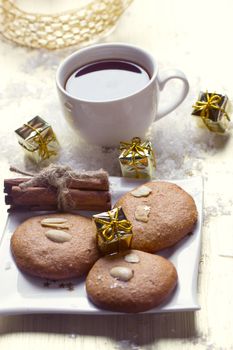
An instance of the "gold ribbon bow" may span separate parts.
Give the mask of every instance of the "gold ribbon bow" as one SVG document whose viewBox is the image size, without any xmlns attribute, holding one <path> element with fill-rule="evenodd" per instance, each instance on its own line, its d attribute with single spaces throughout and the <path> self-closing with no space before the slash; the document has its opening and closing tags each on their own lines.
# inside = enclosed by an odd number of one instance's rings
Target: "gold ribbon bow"
<svg viewBox="0 0 233 350">
<path fill-rule="evenodd" d="M 32 130 L 36 132 L 37 135 L 33 139 L 35 143 L 37 143 L 38 146 L 37 149 L 42 159 L 46 159 L 53 155 L 56 155 L 57 153 L 56 151 L 48 149 L 48 144 L 53 141 L 56 141 L 56 137 L 52 132 L 52 134 L 45 137 L 42 137 L 41 133 L 35 128 L 29 124 L 25 123 L 27 124 L 23 124 Z M 32 150 L 24 146 L 28 151 L 33 152 Z"/>
<path fill-rule="evenodd" d="M 120 142 L 120 150 L 125 150 L 124 156 L 128 156 L 131 152 L 135 158 L 136 153 L 142 156 L 146 155 L 145 154 L 145 150 L 151 151 L 151 147 L 149 145 L 145 145 L 145 143 L 141 143 L 141 139 L 138 137 L 134 137 L 130 143 L 128 142 Z"/>
<path fill-rule="evenodd" d="M 141 143 L 141 139 L 138 137 L 134 137 L 130 143 L 128 142 L 120 142 L 120 150 L 124 150 L 124 154 L 123 152 L 124 157 L 126 157 L 132 154 L 132 160 L 128 162 L 128 165 L 133 167 L 136 173 L 136 176 L 140 175 L 139 174 L 138 170 L 138 166 L 141 165 L 142 161 L 142 157 L 148 157 L 149 153 L 153 150 L 152 149 L 150 145 L 145 143 Z M 138 160 L 137 157 L 139 154 L 140 158 Z"/>
<path fill-rule="evenodd" d="M 127 219 L 119 220 L 119 208 L 116 208 L 115 214 L 111 212 L 113 211 L 108 211 L 108 216 L 109 214 L 110 221 L 100 218 L 95 218 L 95 222 L 101 225 L 101 227 L 97 229 L 97 232 L 101 234 L 105 240 L 106 241 L 110 242 L 111 241 L 117 236 L 119 239 L 122 235 L 122 231 L 125 233 L 131 233 L 132 229 L 132 225 Z"/>
<path fill-rule="evenodd" d="M 226 109 L 221 108 L 219 104 L 221 103 L 222 98 L 223 97 L 214 93 L 212 94 L 208 94 L 210 93 L 206 92 L 205 97 L 206 97 L 206 101 L 197 101 L 195 105 L 191 106 L 195 109 L 195 111 L 201 112 L 200 115 L 204 122 L 204 119 L 210 119 L 210 112 L 212 109 L 221 111 L 222 112 L 223 112 L 227 119 L 230 120 L 229 116 L 228 115 L 225 110 Z"/>
</svg>

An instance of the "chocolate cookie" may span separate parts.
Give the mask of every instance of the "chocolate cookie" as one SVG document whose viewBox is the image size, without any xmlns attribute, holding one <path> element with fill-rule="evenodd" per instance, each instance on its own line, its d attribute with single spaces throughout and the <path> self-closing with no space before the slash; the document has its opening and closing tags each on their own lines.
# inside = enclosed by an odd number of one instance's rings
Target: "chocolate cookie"
<svg viewBox="0 0 233 350">
<path fill-rule="evenodd" d="M 56 279 L 56 280 L 75 277 L 79 277 L 88 272 L 99 256 L 96 244 L 95 230 L 92 223 L 91 219 L 81 216 L 61 213 L 63 214 L 53 214 L 33 217 L 25 221 L 15 231 L 11 239 L 11 250 L 16 263 L 20 269 L 32 275 L 50 279 Z"/>
<path fill-rule="evenodd" d="M 121 206 L 128 220 L 131 221 L 133 228 L 133 233 L 132 248 L 153 253 L 162 249 L 172 246 L 193 230 L 197 220 L 197 211 L 195 203 L 192 197 L 180 187 L 172 183 L 166 182 L 149 182 L 126 194 L 118 200 L 115 206 Z"/>
<path fill-rule="evenodd" d="M 164 258 L 159 256 L 135 250 L 132 250 L 125 253 L 110 255 L 103 257 L 96 262 L 88 274 L 86 281 L 86 288 L 88 296 L 93 303 L 100 308 L 122 312 L 142 312 L 157 306 L 167 298 L 174 288 L 177 282 L 177 273 L 175 268 L 171 262 Z"/>
</svg>

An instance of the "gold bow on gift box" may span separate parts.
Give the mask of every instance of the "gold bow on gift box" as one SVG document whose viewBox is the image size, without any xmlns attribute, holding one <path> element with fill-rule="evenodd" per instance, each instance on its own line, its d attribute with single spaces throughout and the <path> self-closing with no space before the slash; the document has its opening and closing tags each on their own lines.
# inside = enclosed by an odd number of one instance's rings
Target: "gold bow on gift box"
<svg viewBox="0 0 233 350">
<path fill-rule="evenodd" d="M 229 124 L 230 118 L 227 112 L 227 108 L 229 108 L 228 97 L 219 94 L 206 92 L 206 93 L 201 92 L 199 96 L 198 101 L 193 105 L 194 111 L 193 109 L 192 115 L 199 116 L 202 120 L 205 126 L 211 131 L 217 133 L 224 134 L 227 129 Z"/>
<path fill-rule="evenodd" d="M 120 142 L 120 150 L 122 151 L 119 157 L 120 164 L 123 176 L 140 178 L 144 179 L 149 178 L 154 178 L 155 176 L 156 163 L 154 153 L 152 147 L 151 142 L 147 141 L 142 142 L 139 137 L 135 137 L 129 142 Z"/>
<path fill-rule="evenodd" d="M 127 220 L 121 207 L 113 209 L 110 211 L 94 215 L 93 218 L 97 228 L 97 243 L 99 248 L 102 253 L 107 254 L 113 253 L 129 249 L 131 244 L 132 236 L 132 224 Z"/>
<path fill-rule="evenodd" d="M 50 125 L 37 115 L 36 117 L 31 120 L 15 131 L 19 141 L 19 144 L 23 147 L 25 151 L 34 161 L 39 162 L 46 159 L 50 158 L 52 156 L 57 155 L 58 147 L 59 149 L 59 144 L 55 135 Z"/>
</svg>

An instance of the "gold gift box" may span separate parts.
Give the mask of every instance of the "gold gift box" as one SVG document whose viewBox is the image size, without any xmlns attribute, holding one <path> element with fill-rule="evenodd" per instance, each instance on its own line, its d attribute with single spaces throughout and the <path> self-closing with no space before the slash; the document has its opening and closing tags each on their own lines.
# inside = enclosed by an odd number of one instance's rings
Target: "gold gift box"
<svg viewBox="0 0 233 350">
<path fill-rule="evenodd" d="M 38 115 L 31 120 L 15 131 L 19 143 L 23 148 L 26 154 L 33 160 L 38 163 L 43 160 L 47 159 L 58 154 L 59 144 L 51 126 Z"/>
<path fill-rule="evenodd" d="M 155 178 L 156 163 L 155 156 L 153 151 L 152 146 L 150 141 L 141 141 L 140 137 L 135 137 L 129 142 L 121 142 L 120 145 L 121 154 L 120 154 L 119 158 L 122 174 L 125 177 L 144 179 L 148 179 Z"/>
<path fill-rule="evenodd" d="M 204 126 L 212 132 L 219 134 L 225 134 L 229 127 L 230 121 L 229 114 L 231 110 L 231 107 L 227 96 L 215 93 L 200 92 L 197 103 L 193 107 L 194 109 L 192 115 L 199 117 L 200 123 L 197 124 L 202 127 Z"/>
<path fill-rule="evenodd" d="M 93 216 L 94 221 L 97 229 L 97 244 L 100 251 L 104 254 L 109 254 L 127 250 L 130 248 L 133 233 L 132 232 L 132 227 L 131 223 L 127 220 L 125 215 L 121 207 L 113 209 L 109 211 L 94 215 Z"/>
</svg>

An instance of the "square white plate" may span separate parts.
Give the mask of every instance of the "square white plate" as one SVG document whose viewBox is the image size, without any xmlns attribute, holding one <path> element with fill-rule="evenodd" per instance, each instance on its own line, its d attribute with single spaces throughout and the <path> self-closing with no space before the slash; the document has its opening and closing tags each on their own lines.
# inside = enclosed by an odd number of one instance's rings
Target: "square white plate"
<svg viewBox="0 0 233 350">
<path fill-rule="evenodd" d="M 10 238 L 16 227 L 23 221 L 36 213 L 20 213 L 13 213 L 9 215 L 0 246 L 0 279 L 1 283 L 0 292 L 0 314 L 53 313 L 88 314 L 94 315 L 107 314 L 117 314 L 114 312 L 109 312 L 97 308 L 88 300 L 85 289 L 85 279 L 72 280 L 74 288 L 71 292 L 65 288 L 60 288 L 58 283 L 55 282 L 46 287 L 44 285 L 45 280 L 34 278 L 20 272 L 15 264 L 10 251 Z M 190 178 L 190 179 L 175 181 L 170 181 L 177 184 L 193 196 L 198 210 L 198 222 L 192 235 L 189 235 L 179 243 L 173 247 L 160 252 L 160 254 L 172 261 L 176 267 L 179 278 L 178 286 L 168 300 L 160 306 L 147 312 L 153 313 L 183 311 L 194 311 L 200 308 L 197 302 L 197 283 L 199 259 L 200 255 L 203 197 L 203 182 L 201 177 Z M 142 182 L 137 180 L 113 177 L 110 177 L 111 184 L 113 203 L 123 194 L 132 189 Z M 84 215 L 91 215 L 87 211 Z"/>
</svg>

